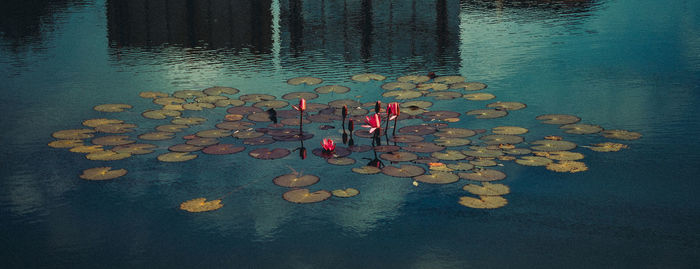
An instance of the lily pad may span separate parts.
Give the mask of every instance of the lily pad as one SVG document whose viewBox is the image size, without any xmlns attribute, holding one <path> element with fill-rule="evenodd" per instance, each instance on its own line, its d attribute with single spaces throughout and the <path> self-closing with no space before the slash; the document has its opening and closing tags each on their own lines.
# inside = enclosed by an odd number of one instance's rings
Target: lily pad
<svg viewBox="0 0 700 269">
<path fill-rule="evenodd" d="M 450 89 L 462 89 L 468 91 L 476 91 L 485 89 L 487 86 L 486 84 L 479 82 L 460 82 L 456 83 L 450 84 Z"/>
<path fill-rule="evenodd" d="M 454 147 L 463 146 L 467 145 L 471 143 L 471 140 L 463 138 L 446 137 L 442 137 L 434 140 L 434 143 L 440 146 L 447 147 Z"/>
<path fill-rule="evenodd" d="M 134 143 L 136 142 L 132 140 L 129 140 L 129 137 L 125 135 L 113 135 L 109 136 L 105 136 L 92 139 L 91 143 L 96 145 L 111 146 L 124 145 Z"/>
<path fill-rule="evenodd" d="M 196 111 L 201 111 L 204 109 L 212 109 L 216 107 L 214 104 L 210 103 L 186 103 L 188 104 L 183 104 L 182 107 L 187 110 Z"/>
<path fill-rule="evenodd" d="M 480 137 L 479 139 L 483 141 L 487 144 L 492 145 L 497 144 L 495 145 L 502 144 L 516 144 L 520 143 L 524 141 L 524 138 L 520 136 L 512 135 L 502 135 L 496 134 L 494 135 L 488 135 Z"/>
<path fill-rule="evenodd" d="M 291 153 L 288 149 L 280 148 L 271 149 L 265 148 L 257 148 L 259 149 L 252 150 L 249 152 L 249 156 L 250 156 L 257 159 L 269 160 L 282 158 L 287 156 Z"/>
<path fill-rule="evenodd" d="M 497 170 L 487 169 L 479 169 L 472 172 L 468 172 L 458 173 L 459 177 L 469 180 L 478 181 L 495 181 L 504 179 L 506 176 L 506 174 L 502 172 Z"/>
<path fill-rule="evenodd" d="M 207 96 L 199 97 L 195 98 L 195 102 L 200 103 L 207 103 L 213 105 L 215 102 L 223 100 L 228 100 L 229 98 L 224 96 L 214 95 L 210 95 L 212 96 Z"/>
<path fill-rule="evenodd" d="M 186 100 L 181 98 L 171 97 L 163 97 L 159 98 L 155 98 L 152 102 L 155 104 L 161 105 L 166 106 L 164 105 L 181 104 L 186 103 Z"/>
<path fill-rule="evenodd" d="M 478 198 L 463 196 L 465 197 L 461 197 L 458 203 L 464 206 L 477 209 L 492 209 L 499 208 L 504 206 L 508 203 L 506 199 L 500 196 L 481 196 L 477 199 Z"/>
<path fill-rule="evenodd" d="M 419 91 L 409 90 L 395 90 L 393 91 L 388 91 L 383 93 L 382 96 L 385 97 L 393 97 L 394 99 L 401 100 L 412 99 L 420 97 L 424 94 Z"/>
<path fill-rule="evenodd" d="M 425 139 L 421 136 L 415 135 L 397 135 L 390 138 L 390 141 L 400 143 L 407 143 L 420 142 L 424 140 Z"/>
<path fill-rule="evenodd" d="M 178 152 L 194 152 L 203 149 L 203 146 L 199 146 L 187 144 L 177 144 L 169 147 L 168 148 L 169 151 Z"/>
<path fill-rule="evenodd" d="M 240 92 L 238 89 L 230 87 L 216 86 L 215 86 L 207 88 L 203 90 L 203 94 L 204 93 L 211 96 L 215 96 L 223 94 L 232 95 L 234 95 Z"/>
<path fill-rule="evenodd" d="M 352 171 L 359 174 L 376 174 L 381 172 L 382 171 L 380 168 L 373 166 L 360 166 L 362 167 L 358 167 L 352 168 Z"/>
<path fill-rule="evenodd" d="M 262 109 L 267 110 L 271 108 L 280 109 L 278 108 L 283 108 L 289 105 L 290 104 L 286 101 L 282 100 L 271 100 L 267 101 L 261 101 L 253 104 L 254 107 L 257 107 Z"/>
<path fill-rule="evenodd" d="M 459 151 L 453 150 L 447 150 L 444 152 L 434 152 L 430 155 L 433 157 L 442 160 L 448 160 L 453 161 L 465 159 L 467 156 L 463 154 Z"/>
<path fill-rule="evenodd" d="M 235 130 L 231 136 L 241 139 L 256 138 L 261 137 L 266 134 L 252 130 L 237 130 L 236 132 Z"/>
<path fill-rule="evenodd" d="M 474 165 L 470 163 L 464 162 L 457 162 L 459 163 L 455 163 L 447 164 L 446 166 L 451 169 L 456 170 L 466 171 L 471 170 L 474 168 Z"/>
<path fill-rule="evenodd" d="M 308 189 L 294 189 L 289 191 L 288 191 L 283 194 L 283 198 L 288 201 L 294 203 L 298 203 L 303 204 L 320 202 L 327 199 L 331 197 L 332 194 L 328 191 L 324 190 L 315 191 L 310 193 Z"/>
<path fill-rule="evenodd" d="M 466 115 L 472 115 L 476 117 L 478 119 L 490 119 L 503 117 L 507 115 L 509 113 L 505 110 L 487 109 L 479 109 L 477 110 L 473 110 L 466 112 Z"/>
<path fill-rule="evenodd" d="M 483 148 L 472 148 L 474 149 L 466 150 L 462 151 L 462 153 L 468 156 L 483 158 L 492 158 L 500 156 L 504 154 L 501 150 L 495 150 Z"/>
<path fill-rule="evenodd" d="M 444 149 L 445 149 L 445 147 L 437 145 L 433 143 L 429 142 L 417 142 L 413 143 L 405 143 L 407 144 L 401 148 L 407 151 L 423 153 L 430 153 L 440 151 Z"/>
<path fill-rule="evenodd" d="M 119 160 L 131 157 L 131 154 L 127 153 L 120 153 L 110 150 L 106 150 L 102 151 L 99 151 L 88 153 L 85 157 L 90 160 L 109 161 Z"/>
<path fill-rule="evenodd" d="M 121 169 L 112 170 L 112 167 L 95 167 L 97 168 L 92 168 L 84 170 L 82 174 L 79 177 L 86 180 L 108 180 L 116 178 L 123 176 L 127 174 L 127 170 Z"/>
<path fill-rule="evenodd" d="M 402 134 L 407 134 L 421 136 L 432 134 L 437 132 L 437 128 L 431 126 L 426 124 L 422 125 L 416 125 L 406 126 L 399 129 L 398 132 Z"/>
<path fill-rule="evenodd" d="M 463 187 L 463 190 L 467 191 L 473 194 L 483 196 L 496 196 L 509 194 L 510 190 L 508 186 L 501 184 L 494 184 L 487 182 L 482 182 L 481 186 L 480 184 L 468 184 Z"/>
<path fill-rule="evenodd" d="M 489 159 L 476 159 L 469 162 L 470 163 L 477 167 L 483 167 L 496 166 L 498 163 L 496 161 Z"/>
<path fill-rule="evenodd" d="M 180 209 L 183 210 L 194 213 L 204 212 L 216 210 L 222 207 L 221 200 L 216 200 L 206 201 L 206 198 L 197 198 L 195 199 L 189 200 L 180 204 Z"/>
<path fill-rule="evenodd" d="M 216 144 L 218 145 L 214 145 L 208 146 L 202 149 L 202 152 L 206 154 L 218 155 L 222 155 L 233 154 L 246 150 L 244 146 L 238 146 L 230 144 Z"/>
<path fill-rule="evenodd" d="M 344 86 L 338 85 L 325 85 L 327 86 L 322 86 L 315 89 L 313 90 L 316 92 L 320 94 L 327 94 L 332 92 L 335 93 L 339 94 L 346 93 L 350 91 L 350 88 Z"/>
<path fill-rule="evenodd" d="M 277 141 L 270 137 L 258 137 L 256 138 L 250 138 L 244 139 L 243 143 L 247 145 L 262 145 L 271 144 Z"/>
<path fill-rule="evenodd" d="M 441 76 L 434 78 L 433 82 L 444 83 L 449 84 L 460 83 L 465 81 L 465 77 L 461 76 Z"/>
<path fill-rule="evenodd" d="M 577 152 L 563 151 L 554 151 L 550 152 L 534 152 L 535 155 L 547 158 L 552 160 L 567 161 L 573 161 L 583 159 L 585 156 L 582 154 Z"/>
<path fill-rule="evenodd" d="M 155 99 L 156 98 L 166 97 L 170 96 L 166 93 L 162 92 L 149 91 L 139 92 L 139 96 L 143 98 Z"/>
<path fill-rule="evenodd" d="M 345 189 L 341 189 L 333 190 L 332 193 L 334 196 L 342 198 L 347 198 L 355 196 L 359 194 L 359 192 L 357 189 L 351 188 L 347 188 Z"/>
<path fill-rule="evenodd" d="M 547 152 L 554 151 L 566 151 L 574 149 L 577 145 L 572 142 L 562 140 L 556 141 L 558 140 L 539 140 L 531 143 L 531 149 L 538 151 L 543 151 Z"/>
<path fill-rule="evenodd" d="M 122 120 L 114 119 L 99 118 L 95 119 L 92 119 L 86 120 L 82 122 L 83 125 L 89 127 L 96 127 L 101 125 L 110 124 L 117 124 L 124 123 L 124 121 Z"/>
<path fill-rule="evenodd" d="M 567 124 L 571 124 L 579 122 L 581 120 L 579 117 L 571 115 L 563 114 L 544 114 L 546 115 L 541 115 L 536 117 L 537 120 L 541 121 L 541 123 L 548 124 L 562 125 Z"/>
<path fill-rule="evenodd" d="M 414 177 L 414 180 L 425 183 L 436 184 L 448 184 L 456 182 L 459 180 L 459 176 L 455 175 L 454 173 L 446 172 L 432 172 L 434 173 L 422 175 Z"/>
<path fill-rule="evenodd" d="M 77 146 L 70 148 L 69 152 L 82 153 L 90 153 L 94 152 L 103 151 L 104 149 L 102 145 L 80 145 L 82 146 Z"/>
<path fill-rule="evenodd" d="M 440 91 L 438 92 L 432 92 L 425 95 L 427 97 L 432 97 L 436 100 L 450 100 L 462 97 L 462 94 L 458 92 L 450 91 Z"/>
<path fill-rule="evenodd" d="M 392 153 L 385 153 L 380 155 L 380 158 L 392 162 L 404 162 L 416 160 L 418 156 L 416 154 L 409 152 L 394 152 Z"/>
<path fill-rule="evenodd" d="M 112 150 L 118 153 L 128 153 L 134 155 L 140 155 L 153 153 L 155 148 L 157 148 L 157 146 L 150 144 L 144 144 L 140 143 L 138 144 L 129 144 L 125 145 L 115 146 Z"/>
<path fill-rule="evenodd" d="M 584 164 L 586 163 L 575 161 L 561 161 L 557 163 L 551 163 L 546 166 L 546 169 L 549 170 L 557 172 L 568 172 L 573 173 L 580 172 L 588 170 L 588 167 Z"/>
<path fill-rule="evenodd" d="M 558 128 L 566 130 L 563 132 L 570 134 L 594 134 L 603 131 L 603 128 L 597 125 L 585 124 L 566 124 L 568 125 L 563 125 Z"/>
<path fill-rule="evenodd" d="M 318 98 L 319 95 L 315 93 L 311 92 L 292 92 L 286 94 L 282 96 L 283 99 L 288 100 L 295 100 L 303 98 L 304 99 L 308 101 L 314 99 Z"/>
<path fill-rule="evenodd" d="M 144 112 L 141 114 L 144 118 L 153 119 L 164 119 L 168 117 L 177 117 L 181 115 L 181 112 L 180 112 L 176 110 L 166 110 L 163 109 L 159 110 L 148 110 Z"/>
<path fill-rule="evenodd" d="M 532 151 L 530 149 L 524 148 L 515 148 L 511 149 L 503 150 L 504 153 L 511 155 L 523 155 L 530 154 Z"/>
<path fill-rule="evenodd" d="M 523 103 L 517 102 L 505 102 L 497 101 L 499 102 L 492 103 L 487 105 L 487 107 L 492 108 L 511 111 L 515 110 L 519 110 L 527 107 L 527 105 Z"/>
<path fill-rule="evenodd" d="M 254 103 L 262 101 L 266 101 L 275 100 L 276 98 L 275 96 L 267 94 L 247 94 L 239 96 L 239 100 L 250 103 Z"/>
<path fill-rule="evenodd" d="M 519 159 L 514 160 L 518 164 L 526 166 L 545 166 L 552 162 L 552 160 L 544 157 L 534 156 L 524 156 Z"/>
<path fill-rule="evenodd" d="M 496 134 L 507 135 L 517 135 L 524 134 L 528 132 L 528 129 L 522 127 L 510 126 L 498 126 L 500 127 L 496 127 L 492 128 L 492 133 Z"/>
<path fill-rule="evenodd" d="M 148 132 L 150 133 L 145 133 L 138 136 L 139 139 L 146 140 L 154 140 L 152 141 L 161 140 L 166 140 L 173 139 L 174 137 L 174 133 L 166 132 Z"/>
<path fill-rule="evenodd" d="M 365 73 L 363 74 L 358 74 L 351 77 L 352 80 L 362 82 L 369 82 L 370 80 L 381 81 L 385 80 L 386 78 L 385 76 L 377 74 L 371 73 Z"/>
<path fill-rule="evenodd" d="M 90 138 L 94 137 L 95 130 L 91 129 L 71 129 L 67 130 L 62 130 L 52 133 L 52 137 L 63 140 L 76 140 Z"/>
<path fill-rule="evenodd" d="M 205 118 L 197 117 L 184 117 L 180 118 L 176 118 L 171 121 L 172 124 L 185 125 L 197 125 L 206 122 L 206 120 Z"/>
<path fill-rule="evenodd" d="M 476 132 L 472 130 L 463 128 L 440 128 L 434 135 L 439 137 L 442 138 L 459 138 L 470 137 L 476 135 Z"/>
<path fill-rule="evenodd" d="M 273 184 L 284 187 L 292 187 L 290 188 L 299 187 L 304 187 L 309 186 L 315 184 L 320 180 L 318 176 L 312 175 L 304 175 L 300 176 L 296 173 L 292 173 L 290 174 L 286 174 L 278 176 L 273 179 Z"/>
<path fill-rule="evenodd" d="M 425 112 L 421 114 L 423 116 L 424 120 L 441 120 L 447 118 L 455 118 L 460 116 L 460 113 L 451 111 L 428 111 L 430 112 Z"/>
<path fill-rule="evenodd" d="M 219 138 L 229 136 L 233 133 L 227 130 L 217 129 L 211 129 L 209 130 L 203 130 L 196 133 L 197 136 L 204 138 Z"/>
<path fill-rule="evenodd" d="M 323 80 L 319 78 L 307 76 L 303 76 L 305 77 L 298 77 L 287 80 L 287 83 L 291 85 L 299 85 L 303 84 L 310 85 L 314 85 L 319 84 L 323 82 Z"/>
<path fill-rule="evenodd" d="M 420 100 L 422 101 L 409 101 L 401 103 L 400 102 L 400 107 L 403 108 L 409 108 L 413 107 L 422 108 L 427 108 L 432 106 L 433 104 L 432 102 L 428 101 L 424 101 Z"/>
<path fill-rule="evenodd" d="M 482 101 L 494 99 L 496 96 L 492 94 L 488 93 L 471 93 L 463 95 L 463 98 L 473 101 Z"/>
<path fill-rule="evenodd" d="M 217 107 L 223 107 L 232 106 L 236 107 L 241 106 L 245 104 L 245 102 L 237 99 L 227 99 L 223 100 L 219 100 L 213 103 Z"/>
<path fill-rule="evenodd" d="M 185 143 L 190 145 L 199 146 L 208 146 L 216 144 L 220 143 L 219 142 L 219 140 L 215 138 L 197 138 L 187 140 Z"/>
<path fill-rule="evenodd" d="M 53 148 L 71 148 L 81 146 L 83 146 L 83 140 L 58 140 L 47 143 L 49 144 L 47 145 Z"/>
<path fill-rule="evenodd" d="M 238 106 L 236 107 L 229 108 L 225 111 L 230 114 L 246 115 L 252 113 L 256 113 L 263 112 L 265 111 L 259 108 L 250 106 Z"/>
<path fill-rule="evenodd" d="M 328 158 L 327 161 L 330 164 L 342 166 L 355 164 L 356 163 L 355 159 L 354 159 L 347 157 L 336 157 L 332 158 Z"/>
<path fill-rule="evenodd" d="M 101 104 L 103 105 L 98 105 L 92 108 L 96 111 L 103 112 L 112 112 L 110 113 L 118 112 L 122 112 L 127 109 L 131 109 L 132 107 L 131 105 L 127 104 Z"/>
<path fill-rule="evenodd" d="M 591 146 L 584 146 L 592 150 L 599 152 L 615 152 L 619 151 L 624 148 L 627 148 L 628 146 L 623 144 L 617 143 L 606 142 L 604 143 L 594 144 Z"/>
<path fill-rule="evenodd" d="M 187 153 L 189 152 L 167 152 L 169 153 L 165 153 L 158 156 L 157 159 L 162 162 L 181 162 L 188 161 L 194 159 L 198 157 L 198 155 Z"/>
<path fill-rule="evenodd" d="M 255 123 L 244 121 L 225 121 L 227 122 L 222 122 L 215 125 L 217 129 L 230 130 L 234 130 L 232 131 L 239 130 L 246 130 L 250 129 L 255 126 Z"/>
<path fill-rule="evenodd" d="M 184 99 L 188 99 L 198 97 L 202 97 L 207 95 L 201 91 L 197 90 L 178 90 L 173 93 L 173 97 Z"/>
<path fill-rule="evenodd" d="M 138 126 L 134 124 L 120 123 L 122 124 L 108 124 L 100 125 L 96 127 L 95 128 L 96 131 L 104 133 L 113 133 L 111 134 L 125 133 L 132 132 L 134 127 L 135 128 Z"/>
<path fill-rule="evenodd" d="M 382 169 L 382 173 L 390 176 L 406 178 L 413 177 L 421 175 L 425 173 L 425 171 L 422 167 L 413 165 L 404 164 L 398 167 L 392 166 L 386 166 Z"/>
<path fill-rule="evenodd" d="M 606 130 L 602 132 L 602 135 L 607 138 L 613 139 L 624 140 L 635 140 L 641 138 L 641 134 L 637 132 L 633 132 L 625 130 Z"/>
<path fill-rule="evenodd" d="M 189 128 L 189 126 L 185 125 L 169 124 L 167 125 L 161 125 L 156 127 L 155 129 L 158 131 L 163 132 L 167 132 L 174 133 L 181 132 L 185 129 Z"/>
</svg>

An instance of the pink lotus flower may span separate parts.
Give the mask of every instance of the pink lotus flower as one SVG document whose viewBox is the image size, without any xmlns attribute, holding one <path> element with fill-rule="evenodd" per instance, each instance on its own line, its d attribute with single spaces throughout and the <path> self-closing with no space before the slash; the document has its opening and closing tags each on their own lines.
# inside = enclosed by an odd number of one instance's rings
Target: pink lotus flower
<svg viewBox="0 0 700 269">
<path fill-rule="evenodd" d="M 376 130 L 381 128 L 381 120 L 379 114 L 374 114 L 372 117 L 366 116 L 365 123 L 368 125 L 364 125 L 361 127 L 370 128 L 369 133 L 373 133 Z"/>
<path fill-rule="evenodd" d="M 393 102 L 388 105 L 387 113 L 389 117 L 389 120 L 393 120 L 397 118 L 400 114 L 399 104 L 397 102 Z"/>
<path fill-rule="evenodd" d="M 306 106 L 306 100 L 303 98 L 301 98 L 299 102 L 299 106 L 293 106 L 294 109 L 299 111 L 301 112 L 305 111 L 307 107 Z"/>
<path fill-rule="evenodd" d="M 324 138 L 321 144 L 324 152 L 328 153 L 333 152 L 336 146 L 333 140 L 325 138 Z"/>
</svg>

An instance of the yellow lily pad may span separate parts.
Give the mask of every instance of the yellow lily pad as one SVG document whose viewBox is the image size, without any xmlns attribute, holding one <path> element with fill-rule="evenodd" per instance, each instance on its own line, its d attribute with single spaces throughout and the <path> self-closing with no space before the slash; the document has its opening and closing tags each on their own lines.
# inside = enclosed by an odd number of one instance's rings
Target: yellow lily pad
<svg viewBox="0 0 700 269">
<path fill-rule="evenodd" d="M 620 149 L 628 148 L 628 146 L 620 143 L 605 142 L 605 143 L 594 144 L 591 146 L 584 146 L 592 150 L 599 152 L 616 152 L 622 150 Z"/>
<path fill-rule="evenodd" d="M 463 190 L 467 191 L 473 194 L 483 196 L 494 196 L 505 195 L 511 192 L 508 186 L 501 184 L 494 184 L 487 182 L 482 182 L 482 185 L 476 184 L 468 184 L 463 187 Z"/>
<path fill-rule="evenodd" d="M 90 129 L 70 129 L 68 130 L 63 130 L 57 131 L 52 134 L 52 137 L 62 140 L 78 140 L 83 139 L 90 138 L 94 137 L 93 133 L 97 131 Z"/>
<path fill-rule="evenodd" d="M 371 73 L 365 73 L 363 74 L 358 74 L 351 77 L 352 80 L 362 82 L 369 82 L 370 80 L 381 81 L 385 80 L 386 78 L 385 76 L 377 74 Z"/>
<path fill-rule="evenodd" d="M 494 99 L 496 96 L 492 94 L 488 93 L 471 93 L 463 95 L 463 98 L 473 101 L 481 101 Z"/>
<path fill-rule="evenodd" d="M 93 128 L 101 125 L 110 124 L 117 124 L 125 122 L 122 120 L 114 119 L 98 118 L 96 119 L 92 119 L 86 120 L 82 122 L 83 125 L 89 127 L 93 127 Z"/>
<path fill-rule="evenodd" d="M 602 132 L 602 135 L 607 138 L 613 139 L 626 140 L 635 140 L 641 138 L 642 135 L 640 133 L 623 130 L 606 130 Z"/>
<path fill-rule="evenodd" d="M 95 110 L 101 112 L 109 112 L 113 113 L 114 112 L 122 112 L 126 109 L 131 109 L 132 107 L 131 105 L 125 104 L 101 104 L 103 105 L 98 105 L 92 108 Z"/>
<path fill-rule="evenodd" d="M 53 148 L 72 148 L 80 146 L 83 146 L 83 140 L 80 140 L 72 139 L 70 140 L 58 140 L 48 143 L 48 147 L 49 146 Z"/>
<path fill-rule="evenodd" d="M 344 189 L 341 189 L 333 190 L 332 193 L 334 196 L 342 198 L 347 198 L 355 196 L 359 194 L 359 190 L 358 190 L 354 188 L 348 188 Z"/>
<path fill-rule="evenodd" d="M 479 198 L 469 197 L 460 197 L 459 204 L 468 207 L 478 209 L 492 209 L 499 208 L 504 206 L 508 203 L 506 199 L 500 196 L 479 196 Z"/>
<path fill-rule="evenodd" d="M 303 204 L 320 202 L 327 199 L 332 195 L 330 191 L 322 190 L 311 192 L 307 189 L 294 189 L 289 191 L 288 191 L 283 194 L 283 198 L 288 201 L 294 203 L 298 203 Z"/>
<path fill-rule="evenodd" d="M 220 209 L 223 205 L 221 200 L 216 200 L 206 201 L 206 198 L 196 198 L 191 200 L 186 201 L 180 204 L 180 209 L 183 210 L 194 213 L 205 212 Z"/>
<path fill-rule="evenodd" d="M 496 127 L 492 128 L 492 133 L 496 134 L 507 135 L 517 135 L 524 134 L 528 132 L 528 129 L 522 127 L 510 126 L 498 126 L 500 127 Z"/>
<path fill-rule="evenodd" d="M 123 169 L 112 170 L 111 171 L 112 167 L 95 167 L 97 168 L 92 168 L 84 170 L 82 174 L 79 177 L 86 180 L 107 180 L 112 179 L 123 176 L 123 175 L 127 174 L 127 170 Z"/>
<path fill-rule="evenodd" d="M 85 157 L 90 160 L 109 161 L 125 159 L 126 158 L 131 157 L 131 154 L 127 153 L 120 153 L 110 150 L 106 150 L 102 151 L 98 151 L 89 153 Z"/>
<path fill-rule="evenodd" d="M 197 158 L 198 155 L 192 154 L 190 154 L 186 152 L 168 152 L 170 153 L 165 153 L 158 156 L 157 159 L 162 162 L 182 162 L 191 160 Z"/>
<path fill-rule="evenodd" d="M 546 169 L 557 172 L 568 172 L 573 173 L 580 172 L 588 170 L 588 167 L 584 164 L 586 163 L 575 161 L 561 161 L 557 163 L 551 163 L 546 166 Z"/>
</svg>

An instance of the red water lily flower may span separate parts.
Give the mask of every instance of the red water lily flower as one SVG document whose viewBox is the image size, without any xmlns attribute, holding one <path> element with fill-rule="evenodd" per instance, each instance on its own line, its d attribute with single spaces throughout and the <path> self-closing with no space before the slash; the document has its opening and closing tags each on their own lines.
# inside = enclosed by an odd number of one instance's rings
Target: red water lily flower
<svg viewBox="0 0 700 269">
<path fill-rule="evenodd" d="M 326 138 L 325 137 L 321 143 L 324 152 L 329 153 L 334 151 L 336 146 L 333 140 Z"/>
<path fill-rule="evenodd" d="M 303 98 L 301 98 L 299 102 L 299 106 L 293 106 L 294 109 L 302 112 L 306 110 L 306 100 Z"/>
<path fill-rule="evenodd" d="M 371 117 L 367 116 L 365 118 L 365 123 L 368 125 L 364 125 L 361 127 L 370 128 L 369 132 L 372 133 L 376 130 L 381 128 L 381 119 L 379 115 L 380 114 L 375 114 Z"/>
<path fill-rule="evenodd" d="M 398 117 L 400 113 L 399 104 L 400 103 L 394 102 L 393 102 L 388 105 L 387 111 L 389 118 L 389 120 L 393 120 Z"/>
</svg>

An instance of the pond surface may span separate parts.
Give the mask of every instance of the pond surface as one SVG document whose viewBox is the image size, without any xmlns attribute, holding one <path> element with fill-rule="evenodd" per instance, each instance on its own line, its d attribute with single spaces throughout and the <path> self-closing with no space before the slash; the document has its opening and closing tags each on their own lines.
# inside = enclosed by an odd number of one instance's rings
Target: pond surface
<svg viewBox="0 0 700 269">
<path fill-rule="evenodd" d="M 388 1 L 213 1 L 83 1 L 55 0 L 3 4 L 0 13 L 0 78 L 3 147 L 0 187 L 0 260 L 3 268 L 76 268 L 81 267 L 124 268 L 233 268 L 594 268 L 697 268 L 700 264 L 700 165 L 700 108 L 700 4 L 696 1 L 611 0 L 599 1 Z M 530 143 L 554 134 L 579 145 L 573 152 L 583 153 L 587 172 L 560 173 L 497 159 L 499 166 L 485 167 L 506 173 L 506 179 L 492 182 L 509 186 L 507 205 L 494 209 L 473 209 L 457 203 L 463 196 L 475 197 L 461 187 L 473 181 L 436 185 L 381 174 L 363 175 L 351 171 L 375 158 L 371 151 L 350 154 L 357 163 L 338 167 L 311 153 L 327 137 L 343 148 L 341 122 L 305 124 L 304 131 L 315 135 L 304 143 L 309 153 L 305 160 L 298 155 L 299 140 L 252 147 L 231 136 L 219 139 L 222 143 L 247 146 L 243 152 L 227 155 L 202 154 L 190 161 L 171 163 L 157 160 L 171 145 L 185 143 L 183 136 L 214 128 L 227 114 L 225 107 L 182 112 L 183 116 L 206 118 L 207 122 L 189 128 L 167 141 L 144 141 L 156 145 L 155 153 L 113 161 L 94 161 L 64 148 L 49 148 L 55 131 L 82 128 L 84 119 L 112 118 L 139 125 L 128 137 L 132 139 L 170 121 L 146 119 L 140 113 L 161 107 L 138 95 L 146 90 L 171 94 L 181 90 L 226 86 L 241 90 L 230 98 L 258 92 L 281 98 L 289 92 L 313 92 L 318 86 L 338 84 L 351 88 L 350 92 L 321 94 L 309 102 L 325 104 L 336 99 L 351 99 L 365 103 L 398 101 L 382 95 L 381 85 L 406 75 L 464 75 L 468 81 L 485 83 L 495 99 L 476 102 L 462 98 L 439 100 L 425 96 L 413 100 L 433 101 L 431 111 L 449 110 L 462 114 L 448 126 L 487 131 L 469 138 L 475 146 L 496 126 L 517 126 L 529 129 L 519 147 L 530 148 Z M 294 204 L 281 199 L 288 188 L 273 185 L 272 178 L 291 172 L 290 168 L 321 178 L 311 191 L 356 188 L 361 194 L 348 198 L 332 197 L 316 204 Z M 638 140 L 611 140 L 598 134 L 574 135 L 535 119 L 542 114 L 575 114 L 583 123 L 640 133 Z M 523 103 L 528 106 L 497 119 L 477 119 L 464 113 L 498 101 Z M 82 170 L 102 166 L 127 169 L 127 175 L 107 181 L 81 180 Z M 200 197 L 222 200 L 222 209 L 194 214 L 180 209 L 180 203 Z M 272 161 L 250 158 L 251 150 L 264 147 L 288 149 L 292 154 Z M 583 146 L 604 142 L 624 143 L 627 147 L 618 152 L 597 152 Z M 133 107 L 123 112 L 109 113 L 93 110 L 94 105 L 124 103 Z M 289 85 L 286 80 L 307 75 L 324 79 L 320 85 Z M 362 72 L 386 75 L 386 81 L 357 82 L 349 78 Z M 398 127 L 447 121 L 401 119 Z M 355 136 L 357 145 L 370 145 L 370 139 Z M 255 128 L 267 128 L 269 123 L 259 122 Z M 335 129 L 320 129 L 327 123 Z"/>
</svg>

